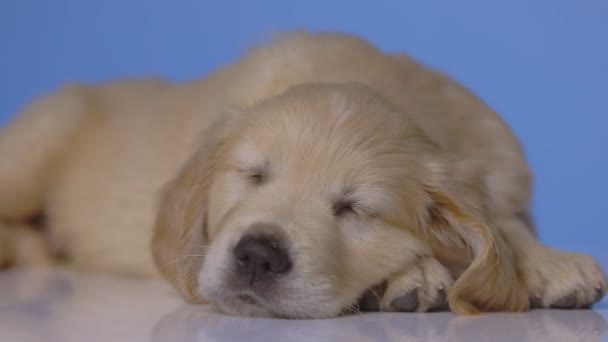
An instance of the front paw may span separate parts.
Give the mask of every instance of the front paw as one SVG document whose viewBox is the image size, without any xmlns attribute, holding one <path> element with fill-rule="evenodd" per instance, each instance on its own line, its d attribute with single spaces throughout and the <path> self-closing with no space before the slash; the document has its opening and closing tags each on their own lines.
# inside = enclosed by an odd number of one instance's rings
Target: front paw
<svg viewBox="0 0 608 342">
<path fill-rule="evenodd" d="M 11 231 L 0 221 L 0 270 L 5 269 L 9 267 L 12 261 L 11 252 L 11 236 L 12 238 Z"/>
<path fill-rule="evenodd" d="M 600 300 L 605 294 L 607 290 L 607 281 L 601 269 L 594 259 L 588 255 L 555 250 L 545 247 L 541 247 L 529 254 L 524 261 L 523 268 L 530 294 L 530 307 L 535 308 L 547 308 L 564 309 L 585 308 Z"/>
<path fill-rule="evenodd" d="M 359 305 L 362 310 L 371 311 L 389 311 L 412 312 L 422 312 L 448 309 L 447 300 L 447 293 L 453 284 L 453 280 L 448 270 L 435 259 L 428 257 L 420 259 L 404 271 L 393 276 L 383 284 L 370 289 L 360 300 Z"/>
</svg>

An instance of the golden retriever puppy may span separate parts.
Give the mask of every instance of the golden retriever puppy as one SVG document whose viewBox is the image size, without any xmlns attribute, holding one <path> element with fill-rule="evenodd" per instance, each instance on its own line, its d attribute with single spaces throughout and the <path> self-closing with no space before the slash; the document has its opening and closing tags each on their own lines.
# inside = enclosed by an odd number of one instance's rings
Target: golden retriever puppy
<svg viewBox="0 0 608 342">
<path fill-rule="evenodd" d="M 470 314 L 482 311 L 522 311 L 532 307 L 583 308 L 599 300 L 606 291 L 606 278 L 592 257 L 550 249 L 537 241 L 528 214 L 531 177 L 518 142 L 504 122 L 480 100 L 449 77 L 425 67 L 404 55 L 384 54 L 360 39 L 346 35 L 293 33 L 252 51 L 235 63 L 194 82 L 174 84 L 156 80 L 131 80 L 99 85 L 70 85 L 31 104 L 0 132 L 0 213 L 5 259 L 19 265 L 19 259 L 6 251 L 33 249 L 33 228 L 18 228 L 31 217 L 43 214 L 48 253 L 62 256 L 65 263 L 80 270 L 145 275 L 160 274 L 191 302 L 212 302 L 228 314 L 296 318 L 328 318 L 357 309 L 358 304 L 370 310 L 405 311 L 429 311 L 448 306 L 457 313 Z"/>
</svg>

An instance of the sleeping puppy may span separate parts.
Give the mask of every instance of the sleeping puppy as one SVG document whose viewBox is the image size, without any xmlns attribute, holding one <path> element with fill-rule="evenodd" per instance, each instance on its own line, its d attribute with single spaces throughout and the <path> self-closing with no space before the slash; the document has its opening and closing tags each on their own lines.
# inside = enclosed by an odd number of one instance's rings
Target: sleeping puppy
<svg viewBox="0 0 608 342">
<path fill-rule="evenodd" d="M 239 61 L 195 82 L 175 84 L 156 80 L 127 80 L 99 85 L 70 85 L 32 103 L 0 132 L 0 217 L 1 252 L 6 262 L 36 264 L 60 254 L 68 265 L 80 270 L 138 275 L 163 275 L 188 301 L 214 303 L 227 314 L 295 318 L 331 317 L 359 309 L 422 312 L 441 308 L 447 303 L 456 313 L 473 314 L 482 311 L 523 311 L 531 307 L 582 308 L 599 300 L 606 291 L 606 280 L 596 262 L 589 256 L 550 249 L 537 241 L 528 213 L 531 177 L 518 141 L 503 121 L 479 99 L 450 78 L 425 67 L 405 55 L 384 54 L 358 38 L 344 35 L 295 33 L 281 37 L 268 46 L 254 49 Z M 28 219 L 44 213 L 43 231 L 28 227 Z"/>
</svg>

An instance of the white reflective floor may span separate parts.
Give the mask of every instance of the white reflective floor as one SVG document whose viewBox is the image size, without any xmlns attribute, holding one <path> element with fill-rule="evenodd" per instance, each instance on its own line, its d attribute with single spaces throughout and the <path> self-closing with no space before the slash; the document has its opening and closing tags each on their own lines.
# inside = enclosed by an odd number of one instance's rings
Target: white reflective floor
<svg viewBox="0 0 608 342">
<path fill-rule="evenodd" d="M 608 299 L 600 303 L 591 310 L 564 311 L 556 310 L 538 310 L 520 314 L 491 314 L 478 317 L 464 317 L 446 313 L 413 314 L 395 313 L 372 313 L 327 320 L 292 321 L 288 320 L 254 319 L 230 317 L 215 313 L 207 306 L 185 305 L 170 288 L 162 282 L 121 279 L 96 275 L 83 275 L 54 270 L 50 271 L 6 272 L 0 274 L 0 342 L 41 341 L 226 341 L 252 342 L 303 341 L 495 341 L 608 341 Z"/>
</svg>

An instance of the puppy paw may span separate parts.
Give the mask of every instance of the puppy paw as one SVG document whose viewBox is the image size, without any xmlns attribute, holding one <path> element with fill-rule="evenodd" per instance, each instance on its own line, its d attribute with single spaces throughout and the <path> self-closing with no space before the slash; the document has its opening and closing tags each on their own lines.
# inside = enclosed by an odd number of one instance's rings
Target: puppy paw
<svg viewBox="0 0 608 342">
<path fill-rule="evenodd" d="M 36 231 L 28 226 L 17 224 L 7 224 L 0 222 L 0 270 L 16 267 L 38 267 L 50 265 L 52 260 L 45 240 L 41 233 Z"/>
<path fill-rule="evenodd" d="M 420 259 L 414 264 L 403 272 L 395 275 L 380 286 L 370 289 L 362 298 L 359 303 L 361 309 L 369 311 L 389 311 L 412 312 L 422 312 L 448 309 L 447 300 L 447 293 L 453 284 L 453 280 L 448 270 L 435 259 L 429 257 Z"/>
<path fill-rule="evenodd" d="M 10 249 L 10 232 L 4 224 L 0 221 L 0 270 L 5 269 L 9 267 L 12 261 Z"/>
<path fill-rule="evenodd" d="M 522 268 L 527 282 L 530 295 L 530 308 L 545 308 L 566 309 L 585 308 L 598 301 L 605 295 L 608 287 L 606 279 L 601 269 L 594 259 L 588 255 L 555 250 L 545 247 L 541 247 L 525 258 Z"/>
</svg>

